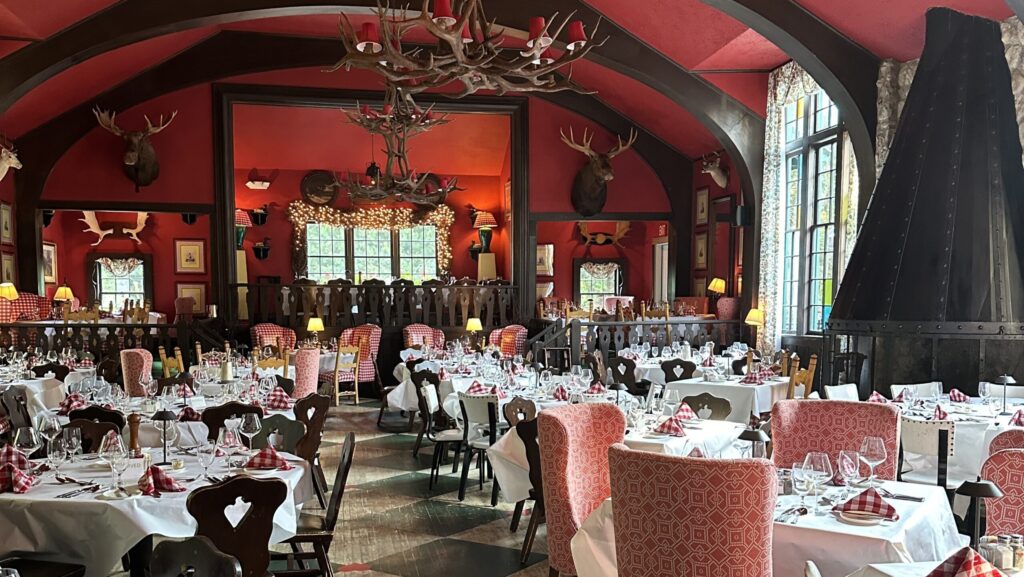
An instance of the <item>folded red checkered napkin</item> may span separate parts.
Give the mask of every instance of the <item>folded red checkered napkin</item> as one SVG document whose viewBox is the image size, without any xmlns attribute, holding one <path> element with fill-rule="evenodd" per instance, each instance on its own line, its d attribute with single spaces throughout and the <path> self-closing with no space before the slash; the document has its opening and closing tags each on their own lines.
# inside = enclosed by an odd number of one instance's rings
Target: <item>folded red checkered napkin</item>
<svg viewBox="0 0 1024 577">
<path fill-rule="evenodd" d="M 190 422 L 188 421 L 196 422 L 201 420 L 201 416 L 199 412 L 194 408 L 189 406 L 182 409 L 178 416 L 178 421 Z"/>
<path fill-rule="evenodd" d="M 763 362 L 761 366 L 757 372 L 762 380 L 766 380 L 774 378 L 777 374 L 774 369 L 769 363 Z"/>
<path fill-rule="evenodd" d="M 873 403 L 886 404 L 890 401 L 877 391 L 873 391 L 869 397 L 868 396 L 867 402 Z"/>
<path fill-rule="evenodd" d="M 751 371 L 743 377 L 740 381 L 741 384 L 760 385 L 764 383 L 764 377 L 760 375 L 760 371 Z"/>
<path fill-rule="evenodd" d="M 969 396 L 963 393 L 954 387 L 949 394 L 949 398 L 951 402 L 961 402 L 959 403 L 968 402 L 970 400 Z"/>
<path fill-rule="evenodd" d="M 448 370 L 447 369 L 442 367 L 439 371 L 439 379 L 443 381 L 446 380 L 450 380 L 450 376 L 451 376 Z"/>
<path fill-rule="evenodd" d="M 8 463 L 0 466 L 0 493 L 5 492 L 12 491 L 19 494 L 27 492 L 35 483 L 35 477 L 24 472 L 12 464 Z"/>
<path fill-rule="evenodd" d="M 899 403 L 901 403 L 905 401 L 905 394 L 907 390 L 908 389 L 904 388 L 900 390 L 899 394 L 894 397 L 893 401 Z"/>
<path fill-rule="evenodd" d="M 948 412 L 942 409 L 941 405 L 937 404 L 934 411 L 933 420 L 946 420 L 948 417 Z"/>
<path fill-rule="evenodd" d="M 493 386 L 491 392 L 496 395 L 499 399 L 503 399 L 507 398 L 507 395 L 504 391 L 504 390 L 497 386 Z"/>
<path fill-rule="evenodd" d="M 696 458 L 702 458 L 705 456 L 699 447 L 693 447 L 693 448 L 687 456 L 689 457 Z"/>
<path fill-rule="evenodd" d="M 266 447 L 260 451 L 255 455 L 245 464 L 245 468 L 254 469 L 271 470 L 269 469 L 288 470 L 292 469 L 285 459 L 280 456 L 274 448 L 270 447 Z"/>
<path fill-rule="evenodd" d="M 682 425 L 683 419 L 672 416 L 667 419 L 655 428 L 654 432 L 662 434 L 666 434 L 679 437 L 686 436 L 685 430 Z"/>
<path fill-rule="evenodd" d="M 675 418 L 683 420 L 693 420 L 698 419 L 698 417 L 687 403 L 681 402 L 677 408 L 673 416 Z"/>
<path fill-rule="evenodd" d="M 31 464 L 27 456 L 22 452 L 9 443 L 0 447 L 0 466 L 10 464 L 20 469 L 28 469 L 31 465 Z"/>
<path fill-rule="evenodd" d="M 176 395 L 181 398 L 193 397 L 195 394 L 191 387 L 187 383 L 183 383 L 177 386 Z"/>
<path fill-rule="evenodd" d="M 4 416 L 5 417 L 0 417 L 0 435 L 8 433 L 11 429 L 11 423 L 8 417 Z"/>
<path fill-rule="evenodd" d="M 81 359 L 76 362 L 76 368 L 91 368 L 95 365 L 92 359 L 85 359 Z"/>
<path fill-rule="evenodd" d="M 186 488 L 157 466 L 153 465 L 148 468 L 138 481 L 138 485 L 143 494 L 148 495 L 152 495 L 159 492 L 181 492 L 187 490 Z"/>
<path fill-rule="evenodd" d="M 482 384 L 478 381 L 474 380 L 470 387 L 466 390 L 466 394 L 471 395 L 486 395 L 491 394 L 492 389 Z"/>
<path fill-rule="evenodd" d="M 591 394 L 603 394 L 607 392 L 606 388 L 599 382 L 594 382 L 586 391 L 586 393 Z"/>
<path fill-rule="evenodd" d="M 1024 409 L 1018 409 L 1011 418 L 1009 422 L 1010 426 L 1015 426 L 1024 427 Z"/>
<path fill-rule="evenodd" d="M 290 396 L 278 385 L 268 396 L 266 404 L 267 408 L 275 410 L 285 410 L 291 408 L 290 400 Z"/>
<path fill-rule="evenodd" d="M 85 408 L 88 404 L 85 398 L 80 393 L 72 393 L 59 403 L 57 415 L 64 416 L 68 415 L 70 411 Z"/>
<path fill-rule="evenodd" d="M 1001 577 L 1004 576 L 977 552 L 969 547 L 964 547 L 945 560 L 925 577 Z"/>
<path fill-rule="evenodd" d="M 560 385 L 555 388 L 551 396 L 556 400 L 561 401 L 569 401 L 570 396 L 567 390 L 564 386 Z"/>
<path fill-rule="evenodd" d="M 715 356 L 708 356 L 707 358 L 702 361 L 701 366 L 704 367 L 711 367 L 715 366 L 714 357 Z"/>
<path fill-rule="evenodd" d="M 873 488 L 869 488 L 844 503 L 833 506 L 833 511 L 845 512 L 866 513 L 882 517 L 891 520 L 898 520 L 899 516 L 894 507 L 887 503 L 877 491 Z"/>
</svg>

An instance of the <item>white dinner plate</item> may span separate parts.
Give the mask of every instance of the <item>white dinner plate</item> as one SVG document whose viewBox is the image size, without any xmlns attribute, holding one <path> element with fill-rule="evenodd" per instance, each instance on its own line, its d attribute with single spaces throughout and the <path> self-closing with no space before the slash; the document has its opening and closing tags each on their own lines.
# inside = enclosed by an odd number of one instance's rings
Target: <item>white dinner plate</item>
<svg viewBox="0 0 1024 577">
<path fill-rule="evenodd" d="M 841 522 L 852 525 L 865 526 L 872 526 L 880 524 L 884 518 L 876 515 L 845 512 L 833 512 L 836 518 Z"/>
</svg>

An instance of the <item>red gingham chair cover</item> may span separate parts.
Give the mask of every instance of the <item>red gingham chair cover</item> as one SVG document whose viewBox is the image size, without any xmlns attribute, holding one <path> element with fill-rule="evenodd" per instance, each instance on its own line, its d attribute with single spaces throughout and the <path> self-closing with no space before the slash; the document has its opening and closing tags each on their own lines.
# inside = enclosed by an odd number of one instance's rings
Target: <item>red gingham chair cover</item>
<svg viewBox="0 0 1024 577">
<path fill-rule="evenodd" d="M 1010 429 L 996 435 L 992 440 L 989 447 L 988 454 L 991 455 L 999 451 L 1007 449 L 1024 449 L 1024 429 Z"/>
<path fill-rule="evenodd" d="M 443 331 L 438 329 L 434 329 L 425 324 L 419 323 L 414 323 L 403 328 L 403 334 L 404 344 L 406 348 L 418 345 L 429 345 L 435 348 L 440 348 L 444 346 L 445 339 Z"/>
<path fill-rule="evenodd" d="M 123 379 L 125 389 L 131 397 L 145 397 L 147 393 L 143 387 L 139 384 L 140 377 L 144 374 L 152 374 L 153 356 L 147 349 L 125 349 L 120 352 Z"/>
<path fill-rule="evenodd" d="M 985 500 L 987 519 L 986 533 L 994 535 L 1005 534 L 1018 534 L 1024 532 L 1024 449 L 1006 449 L 993 454 L 986 460 L 981 471 L 981 478 L 994 482 L 1005 495 L 999 499 L 991 498 Z"/>
<path fill-rule="evenodd" d="M 433 333 L 434 343 L 434 349 L 442 349 L 446 342 L 446 337 L 444 331 L 440 329 L 432 329 Z"/>
<path fill-rule="evenodd" d="M 770 576 L 772 572 L 772 529 L 777 490 L 775 467 L 765 459 L 722 460 L 684 457 L 632 450 L 620 443 L 610 448 L 608 455 L 614 518 L 616 555 L 619 577 L 649 577 L 664 575 Z"/>
<path fill-rule="evenodd" d="M 13 301 L 9 301 L 5 299 L 0 299 L 0 322 L 5 323 L 11 323 L 21 320 L 46 320 L 50 318 L 50 313 L 49 309 L 43 310 L 46 306 L 46 300 L 34 294 L 28 293 L 20 293 L 18 298 Z"/>
<path fill-rule="evenodd" d="M 521 355 L 525 353 L 525 343 L 527 335 L 527 329 L 521 325 L 510 325 L 503 328 L 493 330 L 488 337 L 488 344 L 499 348 L 502 355 L 507 356 Z"/>
<path fill-rule="evenodd" d="M 308 395 L 317 392 L 317 386 L 319 374 L 319 361 L 320 353 L 319 349 L 304 348 L 296 352 L 295 361 L 295 386 L 292 395 L 293 398 L 303 398 Z"/>
<path fill-rule="evenodd" d="M 857 401 L 823 400 L 779 400 L 772 408 L 772 441 L 774 446 L 772 458 L 776 466 L 789 468 L 796 462 L 802 462 L 808 452 L 817 451 L 828 453 L 834 462 L 841 450 L 859 450 L 864 438 L 870 436 L 881 437 L 887 452 L 886 460 L 875 469 L 878 478 L 895 480 L 900 432 L 899 410 L 891 404 L 866 403 Z"/>
<path fill-rule="evenodd" d="M 381 336 L 381 329 L 378 325 L 364 324 L 357 327 L 343 330 L 339 338 L 342 346 L 355 346 L 364 337 L 360 348 L 359 377 L 361 382 L 367 382 L 374 381 L 376 376 L 376 366 L 375 361 L 379 351 Z M 353 376 L 351 371 L 342 371 L 348 374 L 348 381 L 343 378 L 338 379 L 343 382 L 351 382 Z"/>
<path fill-rule="evenodd" d="M 570 541 L 584 521 L 610 494 L 608 467 L 608 447 L 623 441 L 625 426 L 624 415 L 614 404 L 579 404 L 546 409 L 539 414 L 538 421 L 546 520 L 548 529 L 549 565 L 564 575 L 577 575 L 570 547 Z"/>
<path fill-rule="evenodd" d="M 294 349 L 297 342 L 296 334 L 294 330 L 271 323 L 261 323 L 254 325 L 251 329 L 251 338 L 254 347 L 261 347 L 269 345 L 276 346 L 278 337 L 280 337 L 282 346 L 289 349 Z"/>
</svg>

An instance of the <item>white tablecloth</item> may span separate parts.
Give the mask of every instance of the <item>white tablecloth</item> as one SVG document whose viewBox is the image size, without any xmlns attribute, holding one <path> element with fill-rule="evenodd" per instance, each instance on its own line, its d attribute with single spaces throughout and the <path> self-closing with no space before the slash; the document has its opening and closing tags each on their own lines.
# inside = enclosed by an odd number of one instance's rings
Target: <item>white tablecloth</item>
<svg viewBox="0 0 1024 577">
<path fill-rule="evenodd" d="M 955 522 L 942 488 L 887 481 L 884 486 L 897 493 L 926 497 L 923 503 L 898 500 L 889 500 L 901 516 L 897 522 L 871 526 L 855 526 L 842 523 L 831 515 L 820 516 L 806 515 L 795 525 L 775 523 L 773 534 L 773 577 L 803 577 L 804 562 L 811 560 L 817 564 L 823 577 L 844 577 L 870 563 L 894 563 L 931 562 L 933 567 L 966 543 L 966 537 L 957 534 Z M 570 544 L 579 577 L 612 577 L 617 576 L 611 499 L 607 499 L 584 523 Z M 779 496 L 778 512 L 800 501 L 798 496 Z"/>
<path fill-rule="evenodd" d="M 22 495 L 9 492 L 0 494 L 0 526 L 4 529 L 0 542 L 0 556 L 15 555 L 82 564 L 87 567 L 86 577 L 102 577 L 107 575 L 132 546 L 146 536 L 155 534 L 173 538 L 185 538 L 196 534 L 196 521 L 186 510 L 185 501 L 190 491 L 175 493 L 166 492 L 159 498 L 140 496 L 114 501 L 99 500 L 94 493 L 66 499 L 55 499 L 56 495 L 72 490 L 68 486 L 54 483 L 52 477 L 46 477 L 41 484 Z M 285 500 L 275 513 L 271 542 L 276 543 L 295 535 L 298 507 L 312 496 L 311 478 L 305 461 L 295 456 L 282 453 L 293 466 L 293 470 L 252 473 L 259 478 L 279 478 L 289 485 Z M 110 469 L 96 461 L 81 461 L 61 467 L 62 472 L 82 481 L 110 482 Z M 178 456 L 186 461 L 186 469 L 171 472 L 178 479 L 195 477 L 203 471 L 195 457 Z M 228 472 L 222 458 L 209 469 L 212 475 L 223 476 Z M 208 480 L 186 484 L 190 490 L 209 485 Z M 125 486 L 131 486 L 135 480 L 125 476 Z"/>
<path fill-rule="evenodd" d="M 938 566 L 938 563 L 932 562 L 923 562 L 921 563 L 906 563 L 900 564 L 896 563 L 874 564 L 868 565 L 857 571 L 849 575 L 849 577 L 925 577 Z M 1024 576 L 1024 571 L 1020 572 L 1003 572 L 1009 577 L 1020 577 Z"/>
<path fill-rule="evenodd" d="M 788 381 L 780 381 L 770 382 L 760 385 L 751 385 L 741 384 L 737 381 L 719 382 L 708 382 L 700 378 L 695 378 L 670 382 L 666 386 L 666 393 L 675 393 L 679 398 L 706 393 L 729 400 L 732 406 L 732 410 L 727 420 L 745 424 L 749 422 L 751 414 L 758 414 L 770 411 L 775 402 L 785 399 L 788 393 Z"/>
<path fill-rule="evenodd" d="M 25 390 L 28 413 L 34 419 L 39 414 L 58 407 L 59 403 L 67 396 L 67 388 L 62 382 L 54 378 L 41 378 L 37 379 L 28 379 L 16 381 L 0 387 L 0 392 L 10 387 L 19 387 Z"/>
</svg>

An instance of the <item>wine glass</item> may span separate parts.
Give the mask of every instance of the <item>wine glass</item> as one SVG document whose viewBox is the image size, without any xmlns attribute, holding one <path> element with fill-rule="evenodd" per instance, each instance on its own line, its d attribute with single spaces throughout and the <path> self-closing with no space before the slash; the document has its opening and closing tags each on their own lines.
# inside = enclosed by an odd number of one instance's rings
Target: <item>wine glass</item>
<svg viewBox="0 0 1024 577">
<path fill-rule="evenodd" d="M 814 487 L 814 476 L 813 471 L 804 470 L 803 463 L 794 463 L 791 470 L 792 474 L 792 485 L 794 493 L 800 496 L 800 507 L 806 507 L 806 497 Z"/>
<path fill-rule="evenodd" d="M 209 477 L 208 472 L 209 468 L 216 459 L 217 445 L 207 440 L 200 443 L 196 448 L 196 453 L 200 464 L 203 468 L 203 478 L 208 479 Z"/>
<path fill-rule="evenodd" d="M 860 459 L 870 467 L 869 486 L 873 488 L 877 486 L 875 474 L 875 467 L 886 460 L 887 456 L 886 448 L 882 439 L 878 437 L 871 436 L 864 439 L 860 449 Z"/>
<path fill-rule="evenodd" d="M 61 435 L 62 428 L 59 420 L 55 414 L 43 414 L 38 415 L 38 432 L 49 441 Z"/>
<path fill-rule="evenodd" d="M 115 484 L 116 493 L 120 495 L 125 494 L 125 490 L 122 483 L 123 473 L 127 470 L 129 463 L 129 459 L 127 451 L 122 451 L 118 452 L 113 452 L 108 455 L 107 459 L 116 477 Z"/>
<path fill-rule="evenodd" d="M 239 432 L 248 439 L 248 446 L 252 448 L 252 438 L 259 433 L 262 427 L 261 418 L 256 413 L 245 413 L 242 417 L 241 423 L 239 428 Z"/>
<path fill-rule="evenodd" d="M 43 445 L 42 441 L 38 432 L 32 427 L 19 427 L 15 433 L 14 442 L 15 448 L 22 452 L 27 458 L 31 458 L 31 455 L 40 449 Z M 30 463 L 29 470 L 33 467 Z"/>
<path fill-rule="evenodd" d="M 81 429 L 78 427 L 69 427 L 63 429 L 62 434 L 63 440 L 69 456 L 69 461 L 73 463 L 76 455 L 82 450 L 81 436 Z"/>
<path fill-rule="evenodd" d="M 50 440 L 48 444 L 47 455 L 49 465 L 53 470 L 56 478 L 60 481 L 59 467 L 65 463 L 69 457 L 69 450 L 63 438 L 59 436 Z"/>
<path fill-rule="evenodd" d="M 832 479 L 834 473 L 828 454 L 821 452 L 809 452 L 805 457 L 803 465 L 803 470 L 809 474 L 814 485 L 814 494 L 817 498 L 819 491 L 823 485 Z M 816 516 L 822 514 L 816 500 L 815 505 Z"/>
<path fill-rule="evenodd" d="M 46 355 L 46 361 L 50 364 L 55 364 L 58 360 L 58 356 L 56 350 L 50 349 Z"/>
<path fill-rule="evenodd" d="M 979 383 L 978 388 L 978 392 L 979 396 L 982 401 L 982 405 L 987 411 L 990 407 L 990 404 L 993 391 L 990 383 L 983 381 Z"/>
<path fill-rule="evenodd" d="M 98 456 L 111 467 L 112 475 L 118 471 L 115 466 L 115 462 L 119 457 L 127 465 L 127 450 L 120 435 L 114 434 L 108 434 L 103 437 L 99 447 Z M 116 481 L 115 488 L 120 488 L 120 477 L 118 474 Z M 125 469 L 121 469 L 122 474 Z"/>
<path fill-rule="evenodd" d="M 579 365 L 573 365 L 570 369 L 570 375 L 578 380 L 582 375 L 582 367 Z"/>
<path fill-rule="evenodd" d="M 594 380 L 593 370 L 589 368 L 583 368 L 580 375 L 583 385 L 589 387 Z"/>
<path fill-rule="evenodd" d="M 860 467 L 860 455 L 855 451 L 843 450 L 839 452 L 837 460 L 837 474 L 844 484 L 843 501 L 847 500 L 850 496 L 852 492 L 851 484 L 859 477 Z"/>
<path fill-rule="evenodd" d="M 226 425 L 219 430 L 216 445 L 224 452 L 227 460 L 229 470 L 232 469 L 233 457 L 242 447 L 235 430 L 231 427 Z"/>
</svg>

